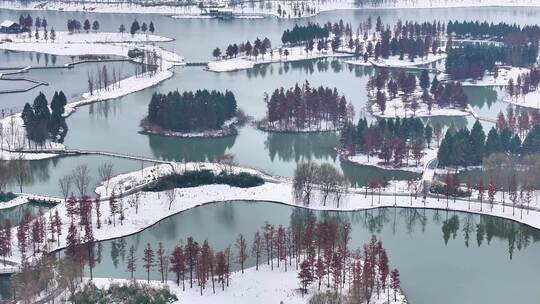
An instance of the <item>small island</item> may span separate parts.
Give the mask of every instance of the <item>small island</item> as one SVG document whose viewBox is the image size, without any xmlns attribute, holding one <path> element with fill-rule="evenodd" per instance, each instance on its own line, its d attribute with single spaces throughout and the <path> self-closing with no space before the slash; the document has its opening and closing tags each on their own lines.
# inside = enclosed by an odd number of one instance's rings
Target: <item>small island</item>
<svg viewBox="0 0 540 304">
<path fill-rule="evenodd" d="M 265 118 L 257 123 L 259 129 L 271 132 L 310 132 L 335 131 L 343 128 L 344 124 L 354 117 L 354 107 L 344 96 L 339 94 L 336 88 L 325 87 L 321 86 L 312 88 L 307 81 L 301 86 L 297 83 L 295 86 L 286 90 L 282 87 L 274 91 L 271 95 L 265 94 L 265 102 L 267 106 L 267 114 Z"/>
<path fill-rule="evenodd" d="M 219 137 L 235 135 L 237 134 L 236 126 L 242 121 L 238 118 L 241 111 L 238 110 L 236 100 L 234 94 L 230 91 L 221 92 L 215 91 L 209 91 L 205 89 L 194 92 L 188 91 L 181 93 L 177 90 L 166 94 L 154 93 L 148 107 L 148 115 L 142 120 L 141 125 L 145 134 L 156 134 L 168 136 L 185 137 Z"/>
</svg>

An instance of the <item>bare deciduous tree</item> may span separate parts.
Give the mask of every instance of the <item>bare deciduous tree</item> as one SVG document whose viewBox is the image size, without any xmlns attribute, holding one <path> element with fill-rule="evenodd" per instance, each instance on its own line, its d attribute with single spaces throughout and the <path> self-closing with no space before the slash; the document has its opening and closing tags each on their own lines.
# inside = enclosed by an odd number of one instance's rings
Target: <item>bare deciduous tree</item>
<svg viewBox="0 0 540 304">
<path fill-rule="evenodd" d="M 293 191 L 295 199 L 299 201 L 303 201 L 307 205 L 309 205 L 311 198 L 313 189 L 317 181 L 316 178 L 317 165 L 311 161 L 307 163 L 300 163 L 295 170 L 294 174 L 293 183 Z"/>
<path fill-rule="evenodd" d="M 172 203 L 175 200 L 176 196 L 176 192 L 174 188 L 173 188 L 165 191 L 166 196 L 169 202 L 169 206 L 168 208 L 170 211 Z"/>
<path fill-rule="evenodd" d="M 112 179 L 113 173 L 113 164 L 111 163 L 103 163 L 98 169 L 99 177 L 100 175 L 101 181 L 102 181 L 106 191 L 106 195 L 108 195 L 108 190 L 110 182 L 111 177 Z"/>
<path fill-rule="evenodd" d="M 82 197 L 86 195 L 90 182 L 90 172 L 87 166 L 88 165 L 78 165 L 72 172 L 72 178 L 76 188 L 79 192 L 81 198 Z"/>
<path fill-rule="evenodd" d="M 72 176 L 68 175 L 65 175 L 65 176 L 59 179 L 59 184 L 61 192 L 64 198 L 66 201 L 71 192 L 71 189 L 73 182 Z"/>
</svg>

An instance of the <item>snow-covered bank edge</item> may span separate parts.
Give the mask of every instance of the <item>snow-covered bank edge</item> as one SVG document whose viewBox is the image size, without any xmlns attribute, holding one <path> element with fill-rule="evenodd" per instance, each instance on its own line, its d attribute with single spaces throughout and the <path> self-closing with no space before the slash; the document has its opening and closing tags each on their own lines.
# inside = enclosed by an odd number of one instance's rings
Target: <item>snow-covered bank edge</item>
<svg viewBox="0 0 540 304">
<path fill-rule="evenodd" d="M 362 59 L 346 60 L 345 63 L 356 66 L 368 66 L 382 68 L 415 68 L 422 69 L 418 66 L 427 65 L 444 59 L 448 56 L 444 53 L 434 55 L 429 53 L 427 59 L 423 58 L 417 59 L 413 62 L 407 59 L 399 60 L 399 56 L 391 56 L 390 58 L 386 59 L 381 58 L 376 61 L 371 58 L 366 61 Z"/>
<path fill-rule="evenodd" d="M 368 163 L 368 158 L 366 154 L 347 155 L 344 151 L 338 151 L 339 156 L 341 161 L 348 162 L 357 166 L 365 166 L 378 168 L 391 171 L 403 171 L 421 174 L 425 171 L 425 165 L 430 161 L 437 158 L 438 149 L 432 148 L 434 147 L 428 148 L 426 147 L 423 151 L 423 156 L 420 160 L 418 165 L 414 164 L 414 159 L 410 158 L 408 163 L 402 166 L 397 167 L 390 165 L 383 165 L 384 160 L 378 157 L 378 155 L 371 155 Z M 408 162 L 405 159 L 404 162 Z"/>
<path fill-rule="evenodd" d="M 267 54 L 264 58 L 261 54 L 256 58 L 243 56 L 235 58 L 210 61 L 207 66 L 207 71 L 218 72 L 230 72 L 249 69 L 259 65 L 274 63 L 283 63 L 326 58 L 347 57 L 355 56 L 347 53 L 335 53 L 331 51 L 322 51 L 320 52 L 315 50 L 312 54 L 308 53 L 301 47 L 292 47 L 290 48 L 282 48 L 282 51 L 288 50 L 290 52 L 288 56 L 278 54 L 278 49 L 273 49 L 273 55 Z"/>
<path fill-rule="evenodd" d="M 141 122 L 141 126 L 142 130 L 138 133 L 149 135 L 156 135 L 168 137 L 187 138 L 219 138 L 223 137 L 236 136 L 238 133 L 237 126 L 242 125 L 239 122 L 237 117 L 235 117 L 225 122 L 221 129 L 213 130 L 196 131 L 188 132 L 180 132 L 163 129 L 159 126 L 153 125 L 145 117 Z"/>
<path fill-rule="evenodd" d="M 538 90 L 529 93 L 525 95 L 522 95 L 517 97 L 513 97 L 507 96 L 503 98 L 503 101 L 509 104 L 517 106 L 522 107 L 533 109 L 540 109 L 540 90 Z"/>
<path fill-rule="evenodd" d="M 302 296 L 301 292 L 298 290 L 300 286 L 297 276 L 299 271 L 292 267 L 285 271 L 283 266 L 279 268 L 275 267 L 272 271 L 269 265 L 262 263 L 257 271 L 255 267 L 245 268 L 244 273 L 237 271 L 232 272 L 229 285 L 223 292 L 221 288 L 217 283 L 215 295 L 212 291 L 211 286 L 208 286 L 201 297 L 199 287 L 191 288 L 187 287 L 185 291 L 182 290 L 182 283 L 179 287 L 173 279 L 163 283 L 159 281 L 151 280 L 149 284 L 146 280 L 137 280 L 137 283 L 144 284 L 156 288 L 166 288 L 172 293 L 176 295 L 180 300 L 174 303 L 206 304 L 221 303 L 251 304 L 255 301 L 259 304 L 274 304 L 278 303 L 297 304 L 307 303 L 311 295 L 317 292 L 317 284 L 313 284 L 308 287 L 307 295 Z M 371 304 L 385 304 L 388 297 L 387 292 L 391 292 L 390 299 L 392 304 L 399 304 L 408 303 L 402 290 L 398 290 L 397 297 L 399 301 L 393 301 L 394 297 L 393 292 L 387 288 L 378 296 L 372 294 Z M 112 284 L 120 284 L 132 282 L 125 279 L 99 278 L 93 278 L 92 282 L 99 288 L 107 288 Z M 322 292 L 326 289 L 326 285 L 324 285 Z"/>
<path fill-rule="evenodd" d="M 5 202 L 0 202 L 0 210 L 8 209 L 16 207 L 22 205 L 26 204 L 29 202 L 27 198 L 23 196 L 18 196 L 13 199 L 9 201 Z"/>
</svg>

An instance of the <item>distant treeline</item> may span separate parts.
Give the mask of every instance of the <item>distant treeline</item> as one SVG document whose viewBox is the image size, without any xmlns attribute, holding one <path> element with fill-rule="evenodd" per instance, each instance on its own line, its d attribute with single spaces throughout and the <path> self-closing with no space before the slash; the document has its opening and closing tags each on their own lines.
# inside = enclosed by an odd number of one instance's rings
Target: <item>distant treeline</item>
<svg viewBox="0 0 540 304">
<path fill-rule="evenodd" d="M 281 40 L 284 44 L 289 43 L 295 44 L 293 43 L 303 42 L 316 39 L 323 39 L 328 38 L 330 33 L 331 25 L 329 30 L 327 23 L 323 26 L 313 23 L 309 23 L 305 25 L 298 26 L 300 25 L 296 24 L 291 31 L 288 29 L 284 31 L 282 35 Z"/>
<path fill-rule="evenodd" d="M 166 94 L 154 93 L 151 99 L 148 109 L 148 121 L 153 124 L 168 130 L 180 132 L 187 132 L 199 130 L 209 130 L 220 129 L 223 125 L 225 121 L 234 117 L 237 111 L 237 105 L 235 97 L 233 93 L 229 91 L 223 93 L 216 91 L 210 91 L 206 90 L 198 90 L 194 93 L 190 91 L 181 93 L 177 90 Z"/>
<path fill-rule="evenodd" d="M 538 44 L 500 46 L 488 45 L 474 45 L 469 45 L 448 49 L 448 55 L 446 61 L 446 71 L 453 79 L 476 78 L 481 78 L 485 72 L 494 70 L 496 62 L 500 62 L 504 64 L 515 66 L 524 66 L 535 63 L 538 55 Z"/>
<path fill-rule="evenodd" d="M 461 22 L 457 21 L 449 21 L 447 28 L 447 34 L 449 35 L 453 34 L 459 37 L 466 37 L 470 36 L 475 38 L 492 37 L 502 39 L 511 36 L 515 39 L 537 43 L 540 37 L 540 27 L 536 25 L 522 27 L 518 25 L 501 22 L 497 24 L 475 21 L 465 21 Z"/>
</svg>

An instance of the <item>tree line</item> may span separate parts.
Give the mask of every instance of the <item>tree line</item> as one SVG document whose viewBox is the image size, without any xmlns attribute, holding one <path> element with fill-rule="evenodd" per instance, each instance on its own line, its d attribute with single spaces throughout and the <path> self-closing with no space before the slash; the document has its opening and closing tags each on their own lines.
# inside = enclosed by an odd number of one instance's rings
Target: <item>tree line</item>
<svg viewBox="0 0 540 304">
<path fill-rule="evenodd" d="M 419 118 L 412 118 L 380 119 L 375 122 L 368 125 L 368 121 L 364 118 L 359 120 L 357 124 L 351 123 L 347 123 L 341 133 L 340 138 L 341 148 L 344 153 L 351 156 L 361 153 L 366 155 L 369 163 L 370 155 L 376 155 L 382 160 L 385 165 L 391 165 L 398 167 L 409 165 L 409 160 L 415 160 L 417 166 L 424 155 L 424 149 L 432 147 L 431 146 L 434 131 L 430 124 L 425 125 Z M 440 136 L 440 125 L 435 130 L 436 136 Z"/>
<path fill-rule="evenodd" d="M 167 93 L 169 94 L 154 93 L 148 107 L 148 114 L 147 118 L 148 122 L 167 130 L 182 132 L 187 132 L 199 130 L 212 130 L 222 128 L 225 121 L 234 117 L 237 112 L 237 103 L 234 95 L 231 91 L 219 92 L 214 90 L 210 91 L 206 90 L 188 91 L 181 93 L 178 90 Z"/>
<path fill-rule="evenodd" d="M 318 23 L 314 23 L 308 22 L 308 25 L 300 25 L 296 24 L 291 30 L 287 29 L 283 32 L 281 39 L 283 44 L 295 44 L 301 42 L 305 42 L 310 40 L 314 40 L 325 39 L 329 37 L 332 27 L 329 28 L 328 24 L 324 24 L 324 26 L 319 25 Z"/>
<path fill-rule="evenodd" d="M 272 56 L 273 53 L 271 45 L 271 41 L 266 37 L 262 40 L 257 37 L 252 44 L 249 40 L 244 43 L 235 44 L 229 44 L 225 50 L 225 56 L 229 58 L 237 57 L 239 55 L 243 55 L 248 56 L 249 59 L 252 55 L 256 60 L 259 55 L 262 55 L 263 59 L 265 55 L 270 51 Z M 212 54 L 216 59 L 220 59 L 223 55 L 222 51 L 218 46 L 213 50 Z M 284 55 L 288 56 L 288 50 L 286 50 L 287 54 Z"/>
<path fill-rule="evenodd" d="M 445 69 L 452 79 L 478 78 L 482 78 L 486 71 L 494 71 L 497 62 L 498 63 L 514 66 L 525 66 L 535 63 L 538 55 L 538 44 L 517 44 L 501 46 L 490 45 L 466 44 L 468 45 L 457 47 L 448 48 L 448 54 L 445 65 Z"/>
<path fill-rule="evenodd" d="M 481 165 L 484 158 L 496 153 L 510 153 L 515 155 L 522 156 L 531 154 L 540 153 L 540 121 L 531 121 L 527 118 L 520 118 L 520 125 L 517 129 L 514 118 L 510 118 L 511 123 L 502 121 L 499 117 L 497 128 L 493 127 L 486 136 L 481 125 L 477 120 L 470 132 L 467 128 L 456 130 L 453 128 L 449 128 L 441 142 L 438 154 L 438 158 L 440 166 L 474 166 Z M 518 132 L 518 129 L 525 130 L 527 132 Z M 523 141 L 520 139 L 526 133 Z"/>
<path fill-rule="evenodd" d="M 297 83 L 295 86 L 286 90 L 282 87 L 274 91 L 271 95 L 265 94 L 264 100 L 267 107 L 267 114 L 264 128 L 293 131 L 314 128 L 318 130 L 341 128 L 346 121 L 354 116 L 354 108 L 343 95 L 340 96 L 336 88 L 332 89 L 328 87 L 319 86 L 318 88 L 313 87 L 313 89 L 307 81 L 301 86 Z"/>
<path fill-rule="evenodd" d="M 531 92 L 533 92 L 537 90 L 540 83 L 540 69 L 536 67 L 532 67 L 528 72 L 523 73 L 516 78 L 516 81 L 512 78 L 508 79 L 508 84 L 506 88 L 507 94 L 512 98 L 516 98 L 522 95 L 526 95 Z"/>
<path fill-rule="evenodd" d="M 63 116 L 65 106 L 67 103 L 67 99 L 64 93 L 61 91 L 59 92 L 55 92 L 51 101 L 50 108 L 46 97 L 42 92 L 34 99 L 33 106 L 26 102 L 21 115 L 28 139 L 40 144 L 44 143 L 48 138 L 55 142 L 63 142 L 68 130 L 67 125 Z"/>
<path fill-rule="evenodd" d="M 477 38 L 495 38 L 504 41 L 506 37 L 513 36 L 512 39 L 521 36 L 519 39 L 525 39 L 530 42 L 537 43 L 540 37 L 540 27 L 536 25 L 527 25 L 522 27 L 516 24 L 509 24 L 505 22 L 499 22 L 498 24 L 476 21 L 459 21 L 449 21 L 447 27 L 447 34 L 462 38 L 470 37 Z"/>
<path fill-rule="evenodd" d="M 43 27 L 44 29 L 47 28 L 48 24 L 47 20 L 44 18 L 36 17 L 35 22 L 34 20 L 28 13 L 26 16 L 22 15 L 19 16 L 19 26 L 23 29 L 30 31 L 30 29 L 34 24 L 36 28 Z"/>
<path fill-rule="evenodd" d="M 315 284 L 318 291 L 324 286 L 328 289 L 339 291 L 349 282 L 350 294 L 360 299 L 364 298 L 371 299 L 372 295 L 386 292 L 389 298 L 393 291 L 395 298 L 400 288 L 398 269 L 391 270 L 388 257 L 382 243 L 373 235 L 369 243 L 356 251 L 349 249 L 349 245 L 351 229 L 349 225 L 337 219 L 331 218 L 318 221 L 313 213 L 309 212 L 295 218 L 289 227 L 265 223 L 262 228 L 254 233 L 251 247 L 244 234 L 239 234 L 234 243 L 235 254 L 231 245 L 221 251 L 215 250 L 206 239 L 201 243 L 191 237 L 187 238 L 184 246 L 181 242 L 168 254 L 160 241 L 154 248 L 149 242 L 145 247 L 141 261 L 149 283 L 151 271 L 157 270 L 161 276 L 160 282 L 168 281 L 168 274 L 172 273 L 177 284 L 184 291 L 188 288 L 198 288 L 202 296 L 208 287 L 215 294 L 217 289 L 225 290 L 229 286 L 231 278 L 231 270 L 234 264 L 240 266 L 240 271 L 244 273 L 245 263 L 251 257 L 255 262 L 255 272 L 264 264 L 272 271 L 281 268 L 285 271 L 298 271 L 299 284 L 303 294 L 307 292 L 310 285 Z M 138 266 L 135 247 L 131 245 L 127 257 L 127 270 L 133 279 Z"/>
</svg>

